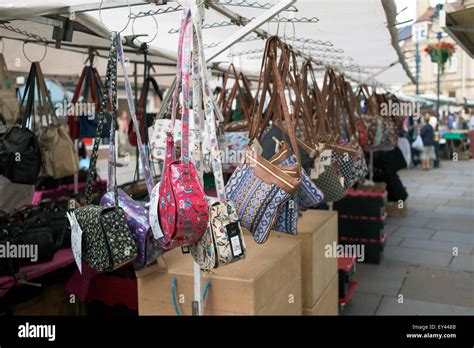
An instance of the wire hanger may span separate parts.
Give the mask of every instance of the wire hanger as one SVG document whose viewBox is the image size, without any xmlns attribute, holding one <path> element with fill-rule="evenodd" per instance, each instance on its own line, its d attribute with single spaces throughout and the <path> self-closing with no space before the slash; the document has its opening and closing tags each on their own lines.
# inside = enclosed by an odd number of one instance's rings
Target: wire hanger
<svg viewBox="0 0 474 348">
<path fill-rule="evenodd" d="M 22 49 L 24 57 L 31 63 L 36 62 L 41 63 L 45 58 L 47 54 L 48 45 L 46 41 L 44 43 L 44 52 L 40 60 L 38 60 L 34 61 L 30 59 L 26 53 L 25 47 L 27 43 L 34 43 L 38 44 L 38 42 L 33 42 L 29 41 L 30 39 L 30 37 L 28 37 L 23 43 Z"/>
<path fill-rule="evenodd" d="M 130 0 L 127 0 L 127 2 L 129 14 L 127 17 L 127 21 L 125 26 L 119 31 L 117 31 L 119 34 L 123 32 L 128 26 L 130 22 L 131 11 L 131 7 Z M 99 17 L 100 21 L 105 28 L 109 28 L 105 24 L 102 17 L 102 8 L 104 0 L 101 0 L 98 11 L 99 13 Z"/>
</svg>

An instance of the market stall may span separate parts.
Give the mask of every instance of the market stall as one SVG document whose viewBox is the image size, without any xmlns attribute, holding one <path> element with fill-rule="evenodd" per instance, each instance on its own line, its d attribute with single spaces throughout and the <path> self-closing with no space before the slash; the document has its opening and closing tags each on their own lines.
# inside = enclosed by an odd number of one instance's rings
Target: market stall
<svg viewBox="0 0 474 348">
<path fill-rule="evenodd" d="M 65 289 L 83 302 L 99 301 L 110 306 L 122 304 L 141 315 L 229 315 L 338 315 L 339 303 L 348 304 L 358 285 L 352 279 L 358 247 L 371 249 L 364 262 L 379 263 L 387 237 L 384 231 L 386 201 L 398 202 L 407 199 L 396 195 L 397 171 L 409 164 L 398 147 L 407 115 L 383 115 L 383 105 L 400 102 L 390 89 L 412 79 L 398 47 L 394 1 L 356 1 L 336 7 L 334 1 L 311 2 L 286 0 L 264 3 L 244 1 L 181 1 L 175 2 L 134 0 L 93 3 L 77 0 L 1 4 L 0 27 L 4 60 L 3 78 L 24 85 L 22 96 L 10 92 L 9 103 L 16 106 L 0 134 L 1 188 L 12 197 L 21 189 L 26 193 L 20 202 L 3 200 L 0 224 L 8 232 L 0 241 L 4 244 L 32 243 L 41 231 L 40 258 L 47 269 L 30 271 L 37 261 L 1 264 L 0 285 L 12 293 L 23 276 L 23 283 L 61 267 L 74 265 Z M 94 107 L 60 115 L 47 89 L 46 78 L 74 91 L 70 103 Z M 126 169 L 130 148 L 136 153 L 133 170 Z M 378 174 L 388 186 L 373 184 Z M 79 157 L 88 163 L 81 176 Z M 55 229 L 48 226 L 54 212 Z M 80 155 L 79 141 L 87 145 Z"/>
</svg>

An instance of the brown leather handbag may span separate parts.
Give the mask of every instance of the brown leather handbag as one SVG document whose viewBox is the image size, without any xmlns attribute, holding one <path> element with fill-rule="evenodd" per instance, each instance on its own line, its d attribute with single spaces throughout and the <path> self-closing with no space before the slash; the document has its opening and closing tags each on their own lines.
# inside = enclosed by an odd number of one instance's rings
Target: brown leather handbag
<svg viewBox="0 0 474 348">
<path fill-rule="evenodd" d="M 227 131 L 239 131 L 247 129 L 249 128 L 250 110 L 253 104 L 253 100 L 248 79 L 240 72 L 238 75 L 233 64 L 230 64 L 225 74 L 222 88 L 217 104 L 221 109 L 224 120 L 224 129 Z M 243 115 L 243 118 L 239 120 L 232 120 L 232 113 L 233 115 L 232 105 L 236 98 Z M 227 83 L 229 79 L 231 70 L 235 80 L 228 97 L 226 94 Z M 240 79 L 242 81 L 243 89 L 240 83 Z"/>
</svg>

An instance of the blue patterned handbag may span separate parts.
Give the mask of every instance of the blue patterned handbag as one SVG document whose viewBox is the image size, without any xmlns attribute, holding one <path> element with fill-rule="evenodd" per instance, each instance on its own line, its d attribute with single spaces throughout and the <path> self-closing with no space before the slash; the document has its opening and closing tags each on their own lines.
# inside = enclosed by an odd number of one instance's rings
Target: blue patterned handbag
<svg viewBox="0 0 474 348">
<path fill-rule="evenodd" d="M 277 36 L 271 36 L 266 43 L 265 52 L 262 62 L 262 71 L 263 79 L 259 80 L 257 96 L 261 87 L 264 92 L 260 94 L 260 102 L 254 104 L 252 122 L 249 133 L 250 145 L 245 155 L 245 161 L 236 169 L 226 185 L 227 198 L 233 202 L 242 225 L 249 229 L 257 243 L 265 243 L 271 229 L 278 229 L 283 232 L 296 233 L 297 206 L 287 202 L 291 200 L 296 201 L 294 194 L 299 191 L 301 183 L 301 170 L 299 152 L 297 152 L 298 163 L 289 166 L 275 165 L 254 151 L 252 145 L 256 139 L 261 127 L 262 110 L 267 96 L 267 90 L 274 96 L 281 96 L 275 99 L 280 103 L 273 106 L 273 110 L 279 112 L 281 107 L 281 113 L 288 131 L 291 143 L 294 148 L 298 148 L 293 117 L 289 112 L 284 96 L 282 72 L 288 65 L 284 43 Z M 271 76 L 273 80 L 274 90 L 269 89 Z M 280 61 L 276 63 L 278 54 Z"/>
<path fill-rule="evenodd" d="M 249 229 L 257 243 L 262 243 L 266 241 L 272 228 L 276 221 L 279 210 L 292 196 L 299 189 L 301 180 L 298 176 L 294 177 L 286 173 L 279 167 L 272 164 L 263 158 L 256 154 L 249 148 L 247 153 L 245 162 L 236 169 L 229 180 L 226 186 L 226 192 L 227 198 L 233 202 L 242 225 Z M 294 166 L 294 170 L 299 172 L 300 166 Z"/>
</svg>

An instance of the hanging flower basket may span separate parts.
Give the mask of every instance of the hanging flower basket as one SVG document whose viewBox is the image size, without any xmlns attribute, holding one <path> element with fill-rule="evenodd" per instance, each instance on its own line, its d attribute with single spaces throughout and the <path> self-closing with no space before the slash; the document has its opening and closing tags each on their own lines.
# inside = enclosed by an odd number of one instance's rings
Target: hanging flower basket
<svg viewBox="0 0 474 348">
<path fill-rule="evenodd" d="M 439 64 L 441 68 L 441 72 L 444 73 L 444 67 L 445 63 L 449 60 L 455 51 L 454 45 L 448 42 L 443 41 L 436 44 L 431 44 L 426 47 L 424 51 L 429 54 L 432 62 Z"/>
</svg>

